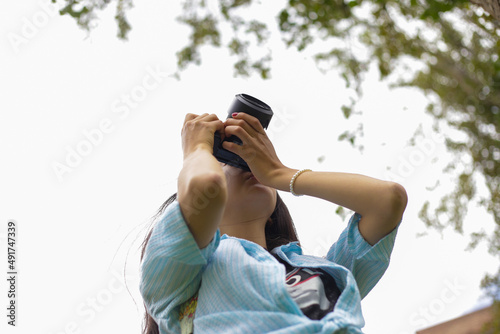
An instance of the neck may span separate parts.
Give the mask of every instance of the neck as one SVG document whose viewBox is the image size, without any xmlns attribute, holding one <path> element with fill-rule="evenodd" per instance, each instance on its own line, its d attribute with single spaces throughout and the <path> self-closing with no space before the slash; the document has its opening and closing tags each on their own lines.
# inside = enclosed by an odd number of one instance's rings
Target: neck
<svg viewBox="0 0 500 334">
<path fill-rule="evenodd" d="M 258 220 L 241 221 L 234 223 L 234 219 L 231 223 L 227 223 L 223 220 L 219 226 L 220 233 L 254 242 L 254 243 L 258 244 L 264 248 L 267 249 L 266 239 L 265 234 L 265 227 L 266 221 Z"/>
</svg>

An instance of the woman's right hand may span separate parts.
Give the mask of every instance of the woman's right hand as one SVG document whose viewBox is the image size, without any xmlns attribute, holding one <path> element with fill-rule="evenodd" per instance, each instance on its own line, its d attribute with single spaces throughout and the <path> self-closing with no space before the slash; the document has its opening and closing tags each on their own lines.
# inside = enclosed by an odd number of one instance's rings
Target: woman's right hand
<svg viewBox="0 0 500 334">
<path fill-rule="evenodd" d="M 184 124 L 181 132 L 183 153 L 185 158 L 195 151 L 200 148 L 209 150 L 213 155 L 214 136 L 215 132 L 219 131 L 222 141 L 225 137 L 224 130 L 224 123 L 214 114 L 210 114 L 206 113 L 199 115 L 188 113 L 185 118 Z"/>
</svg>

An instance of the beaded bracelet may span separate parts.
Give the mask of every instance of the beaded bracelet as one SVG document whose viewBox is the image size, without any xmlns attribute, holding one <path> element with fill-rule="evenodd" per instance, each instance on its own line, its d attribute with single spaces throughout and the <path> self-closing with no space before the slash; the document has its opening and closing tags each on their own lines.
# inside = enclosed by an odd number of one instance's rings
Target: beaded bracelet
<svg viewBox="0 0 500 334">
<path fill-rule="evenodd" d="M 310 169 L 302 169 L 295 173 L 290 182 L 290 192 L 295 196 L 303 196 L 295 193 L 293 189 L 294 184 L 297 177 L 302 173 L 308 171 L 313 171 Z"/>
</svg>

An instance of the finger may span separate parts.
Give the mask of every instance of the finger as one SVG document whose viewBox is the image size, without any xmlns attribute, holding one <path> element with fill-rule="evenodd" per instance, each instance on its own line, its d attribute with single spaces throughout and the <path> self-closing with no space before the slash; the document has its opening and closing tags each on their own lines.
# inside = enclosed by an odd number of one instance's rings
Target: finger
<svg viewBox="0 0 500 334">
<path fill-rule="evenodd" d="M 229 126 L 238 126 L 242 128 L 251 136 L 255 136 L 256 132 L 251 125 L 246 122 L 246 121 L 242 119 L 238 119 L 228 118 L 225 122 L 226 127 Z"/>
<path fill-rule="evenodd" d="M 225 127 L 224 123 L 215 116 L 216 119 L 205 123 L 208 128 L 210 128 L 213 133 L 218 132 L 219 132 L 220 135 L 222 140 L 225 138 Z"/>
<path fill-rule="evenodd" d="M 208 113 L 204 113 L 200 115 L 199 115 L 196 120 L 201 121 L 199 120 L 203 120 L 208 116 L 210 115 Z"/>
<path fill-rule="evenodd" d="M 233 135 L 239 138 L 240 138 L 243 143 L 248 143 L 248 142 L 251 137 L 246 130 L 242 127 L 238 125 L 226 125 L 224 131 L 225 131 L 225 135 L 229 137 Z"/>
<path fill-rule="evenodd" d="M 220 136 L 221 138 L 221 142 L 223 142 L 226 137 L 225 131 L 225 127 L 223 125 L 222 127 L 219 131 Z"/>
<path fill-rule="evenodd" d="M 210 124 L 215 127 L 215 131 L 222 131 L 222 133 L 224 133 L 225 127 L 224 123 L 220 120 L 216 119 L 218 120 L 211 121 Z"/>
<path fill-rule="evenodd" d="M 253 129 L 255 131 L 258 133 L 265 133 L 265 131 L 260 122 L 257 118 L 246 113 L 240 112 L 233 116 L 232 117 L 236 119 L 240 119 L 246 121 Z"/>
<path fill-rule="evenodd" d="M 227 136 L 225 130 L 225 126 L 224 122 L 223 122 L 219 120 L 220 124 L 220 126 L 216 129 L 218 130 L 221 137 L 221 141 L 225 141 L 224 140 L 226 137 Z"/>
<path fill-rule="evenodd" d="M 190 113 L 187 113 L 185 117 L 184 123 L 186 123 L 188 121 L 195 119 L 197 116 L 198 118 L 198 115 Z"/>
<path fill-rule="evenodd" d="M 241 156 L 242 148 L 243 147 L 235 143 L 227 141 L 223 141 L 225 142 L 222 142 L 222 147 L 227 150 L 239 156 Z"/>
<path fill-rule="evenodd" d="M 219 120 L 219 119 L 216 114 L 212 114 L 204 113 L 204 114 L 200 116 L 200 120 L 207 121 Z"/>
<path fill-rule="evenodd" d="M 227 150 L 237 155 L 243 159 L 248 164 L 249 164 L 255 159 L 257 151 L 256 152 L 255 148 L 242 146 L 232 142 L 226 141 L 222 143 L 222 147 Z M 251 169 L 250 165 L 249 166 Z"/>
</svg>

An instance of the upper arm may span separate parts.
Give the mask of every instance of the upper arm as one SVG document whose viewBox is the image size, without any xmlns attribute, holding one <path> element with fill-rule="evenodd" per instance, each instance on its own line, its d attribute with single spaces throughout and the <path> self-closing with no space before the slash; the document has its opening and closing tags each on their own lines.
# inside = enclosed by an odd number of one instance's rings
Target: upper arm
<svg viewBox="0 0 500 334">
<path fill-rule="evenodd" d="M 155 319 L 169 323 L 173 327 L 175 322 L 171 316 L 172 312 L 176 313 L 176 307 L 191 297 L 198 290 L 201 280 L 201 276 L 209 258 L 214 253 L 219 241 L 219 233 L 215 234 L 211 243 L 205 249 L 200 249 L 187 227 L 179 208 L 179 203 L 175 201 L 167 207 L 167 208 L 154 227 L 145 249 L 144 256 L 141 263 L 140 291 L 149 312 Z"/>
<path fill-rule="evenodd" d="M 378 204 L 375 210 L 370 211 L 363 214 L 359 222 L 359 230 L 364 239 L 371 245 L 374 245 L 385 236 L 391 232 L 401 222 L 403 214 L 407 204 L 407 195 L 405 189 L 400 184 L 392 182 L 387 182 L 387 185 L 383 191 L 383 193 L 378 196 Z"/>
<path fill-rule="evenodd" d="M 348 269 L 353 274 L 360 292 L 361 298 L 365 297 L 377 283 L 383 275 L 388 267 L 397 232 L 397 227 L 393 229 L 390 233 L 381 238 L 375 245 L 370 245 L 360 233 L 359 224 L 362 218 L 362 214 L 356 213 L 351 216 L 347 226 L 341 234 L 338 239 L 331 247 L 326 258 Z"/>
</svg>

